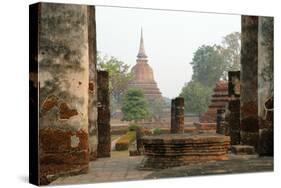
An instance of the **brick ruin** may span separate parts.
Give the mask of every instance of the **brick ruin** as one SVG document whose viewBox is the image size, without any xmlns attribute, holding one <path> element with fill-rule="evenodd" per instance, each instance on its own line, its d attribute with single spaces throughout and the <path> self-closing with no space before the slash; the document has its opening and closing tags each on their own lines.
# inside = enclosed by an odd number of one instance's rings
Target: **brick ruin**
<svg viewBox="0 0 281 188">
<path fill-rule="evenodd" d="M 228 160 L 228 150 L 230 146 L 230 137 L 219 134 L 213 133 L 200 133 L 196 132 L 190 133 L 184 133 L 184 98 L 179 97 L 172 100 L 171 109 L 171 134 L 164 134 L 153 136 L 146 136 L 142 137 L 142 143 L 144 147 L 144 153 L 145 157 L 141 165 L 141 168 L 155 168 L 157 169 L 162 168 L 166 168 L 184 165 L 221 160 Z"/>
<path fill-rule="evenodd" d="M 199 120 L 199 122 L 195 122 L 194 124 L 198 130 L 206 132 L 216 132 L 217 120 L 217 111 L 220 110 L 224 110 L 229 100 L 228 93 L 228 82 L 222 80 L 217 82 L 213 90 L 212 98 L 211 99 L 211 103 L 208 108 L 207 112 L 202 115 Z"/>
<path fill-rule="evenodd" d="M 30 157 L 31 161 L 30 168 L 30 182 L 37 185 L 41 185 L 48 184 L 55 179 L 61 176 L 84 173 L 88 172 L 89 164 L 89 160 L 94 160 L 98 157 L 110 156 L 110 137 L 108 83 L 108 78 L 107 73 L 103 72 L 98 74 L 96 68 L 96 41 L 95 6 L 46 3 L 38 3 L 30 6 L 30 121 Z"/>
<path fill-rule="evenodd" d="M 143 33 L 141 29 L 141 35 L 140 42 L 139 51 L 137 55 L 137 64 L 132 67 L 131 72 L 133 76 L 133 80 L 129 83 L 129 87 L 133 88 L 137 88 L 141 89 L 144 93 L 144 95 L 149 102 L 152 102 L 156 100 L 163 100 L 161 93 L 154 78 L 153 70 L 148 63 L 148 57 L 146 54 L 144 46 L 144 44 Z"/>
<path fill-rule="evenodd" d="M 30 182 L 37 185 L 47 184 L 61 176 L 84 173 L 88 172 L 90 160 L 95 160 L 99 157 L 110 157 L 110 121 L 108 82 L 108 74 L 103 71 L 98 72 L 96 68 L 96 37 L 95 6 L 40 3 L 30 6 L 30 93 L 30 167 Z M 215 86 L 212 102 L 208 111 L 201 119 L 198 127 L 203 130 L 216 130 L 218 110 L 225 108 L 228 115 L 222 123 L 226 123 L 223 129 L 218 129 L 218 133 L 224 133 L 229 136 L 212 133 L 184 133 L 183 108 L 183 101 L 179 97 L 172 102 L 172 111 L 171 134 L 155 136 L 145 136 L 141 139 L 148 166 L 161 167 L 168 167 L 205 161 L 226 160 L 229 144 L 240 145 L 238 150 L 232 150 L 237 153 L 252 150 L 250 145 L 261 155 L 273 155 L 273 80 L 265 79 L 264 70 L 268 70 L 269 75 L 273 75 L 273 31 L 267 28 L 273 28 L 273 17 L 242 16 L 241 65 L 240 80 L 238 85 L 240 89 L 239 96 L 235 91 L 236 84 L 230 85 L 221 82 Z M 225 93 L 229 90 L 234 90 L 234 97 Z M 157 96 L 161 95 L 157 90 Z"/>
<path fill-rule="evenodd" d="M 111 146 L 110 127 L 110 120 L 109 95 L 109 79 L 108 72 L 104 71 L 98 71 L 97 83 L 98 87 L 98 134 L 98 157 L 110 157 Z"/>
<path fill-rule="evenodd" d="M 172 99 L 171 104 L 171 130 L 170 128 L 171 133 L 183 133 L 184 131 L 184 98 L 180 97 L 176 97 L 178 98 Z"/>
<path fill-rule="evenodd" d="M 241 72 L 229 72 L 229 95 L 230 99 L 227 105 L 225 121 L 225 130 L 224 134 L 231 136 L 231 144 L 234 145 L 233 150 L 237 154 L 240 150 L 245 153 L 254 151 L 261 155 L 273 156 L 273 17 L 243 16 L 241 18 L 242 31 L 241 46 Z"/>
</svg>

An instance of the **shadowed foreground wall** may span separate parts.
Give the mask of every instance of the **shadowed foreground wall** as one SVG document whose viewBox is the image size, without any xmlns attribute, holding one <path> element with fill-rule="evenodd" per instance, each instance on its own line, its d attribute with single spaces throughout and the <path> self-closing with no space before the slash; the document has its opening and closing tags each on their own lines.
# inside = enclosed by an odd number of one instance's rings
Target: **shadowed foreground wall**
<svg viewBox="0 0 281 188">
<path fill-rule="evenodd" d="M 89 139 L 96 140 L 96 108 L 94 104 L 96 103 L 96 91 L 94 90 L 96 82 L 95 68 L 96 44 L 92 42 L 95 41 L 94 6 L 78 5 L 44 3 L 40 3 L 35 5 L 31 5 L 33 13 L 38 16 L 38 21 L 32 26 L 38 28 L 37 46 L 33 47 L 38 49 L 37 54 L 31 63 L 36 64 L 37 62 L 38 69 L 30 70 L 30 77 L 36 77 L 30 79 L 37 88 L 34 90 L 38 91 L 39 131 L 39 178 L 38 182 L 31 182 L 37 184 L 47 184 L 51 181 L 59 176 L 86 172 L 88 171 L 90 152 L 95 154 L 97 147 L 97 143 L 90 144 Z M 88 118 L 90 114 L 92 118 Z"/>
</svg>

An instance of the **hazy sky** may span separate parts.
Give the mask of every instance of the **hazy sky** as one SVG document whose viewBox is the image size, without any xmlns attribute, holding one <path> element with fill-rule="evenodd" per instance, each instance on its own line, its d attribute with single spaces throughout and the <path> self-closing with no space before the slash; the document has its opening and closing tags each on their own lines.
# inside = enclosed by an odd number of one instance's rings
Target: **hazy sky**
<svg viewBox="0 0 281 188">
<path fill-rule="evenodd" d="M 204 44 L 209 45 L 218 44 L 222 41 L 222 37 L 232 32 L 236 31 L 240 32 L 240 15 L 234 15 L 214 14 L 172 11 L 127 8 L 109 7 L 103 7 L 97 6 L 96 11 L 97 39 L 97 48 L 100 53 L 114 56 L 132 66 L 136 64 L 136 57 L 139 47 L 141 28 L 143 28 L 144 42 L 145 49 L 148 56 L 148 62 L 154 71 L 154 77 L 163 96 L 171 98 L 178 96 L 184 84 L 190 80 L 192 75 L 192 68 L 190 64 L 194 53 L 198 47 Z"/>
</svg>

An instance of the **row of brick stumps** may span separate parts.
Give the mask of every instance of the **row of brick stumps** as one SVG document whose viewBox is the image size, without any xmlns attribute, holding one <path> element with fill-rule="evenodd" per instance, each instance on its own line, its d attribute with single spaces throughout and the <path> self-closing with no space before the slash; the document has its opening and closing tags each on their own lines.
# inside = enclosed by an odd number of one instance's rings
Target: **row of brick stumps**
<svg viewBox="0 0 281 188">
<path fill-rule="evenodd" d="M 97 88 L 98 104 L 98 121 L 97 119 L 98 127 L 98 145 L 97 156 L 100 157 L 110 157 L 111 146 L 110 125 L 110 110 L 109 105 L 110 101 L 109 96 L 109 89 L 108 91 L 109 85 L 109 76 L 107 71 L 98 71 L 97 79 L 97 83 L 98 89 Z"/>
<path fill-rule="evenodd" d="M 184 133 L 184 98 L 180 97 L 176 97 L 178 98 L 172 99 L 171 104 L 171 133 Z"/>
</svg>

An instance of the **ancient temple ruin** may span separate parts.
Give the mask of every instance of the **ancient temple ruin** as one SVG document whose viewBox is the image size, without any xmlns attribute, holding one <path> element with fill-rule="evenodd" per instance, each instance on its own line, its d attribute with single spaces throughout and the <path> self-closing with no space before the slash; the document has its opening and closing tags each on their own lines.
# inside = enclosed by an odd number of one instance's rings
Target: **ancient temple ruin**
<svg viewBox="0 0 281 188">
<path fill-rule="evenodd" d="M 95 6 L 46 3 L 39 3 L 30 6 L 30 114 L 30 141 L 30 182 L 39 185 L 46 185 L 60 177 L 88 173 L 91 160 L 103 161 L 97 158 L 111 156 L 111 133 L 109 104 L 108 73 L 104 71 L 98 71 L 96 67 L 96 35 Z M 267 28 L 273 28 L 273 18 L 252 16 L 242 16 L 241 22 L 242 28 L 241 72 L 235 74 L 238 81 L 238 85 L 232 86 L 232 75 L 228 83 L 220 82 L 215 86 L 212 102 L 207 113 L 201 119 L 199 129 L 208 131 L 204 132 L 197 131 L 185 133 L 184 114 L 184 101 L 179 98 L 172 101 L 171 125 L 170 134 L 145 136 L 140 132 L 136 135 L 138 148 L 146 157 L 144 167 L 162 168 L 223 160 L 229 160 L 229 149 L 232 144 L 232 153 L 237 154 L 255 152 L 260 155 L 273 156 L 273 80 L 264 79 L 265 68 L 269 71 L 269 76 L 273 74 L 273 31 Z M 153 71 L 147 62 L 147 56 L 144 49 L 143 34 L 141 33 L 140 47 L 137 57 L 137 63 L 132 69 L 134 79 L 129 86 L 142 89 L 149 100 L 162 99 L 161 94 L 154 79 Z M 219 130 L 219 134 L 214 133 L 217 123 L 217 112 L 224 108 L 229 111 L 228 132 Z M 232 97 L 230 91 L 237 86 Z M 92 171 L 96 170 L 94 165 Z"/>
<path fill-rule="evenodd" d="M 137 64 L 132 67 L 131 72 L 133 76 L 133 80 L 130 82 L 129 87 L 142 89 L 141 90 L 144 92 L 144 96 L 149 100 L 162 99 L 161 93 L 154 78 L 153 70 L 148 63 L 148 57 L 146 54 L 144 46 L 143 33 L 141 29 L 141 35 L 140 42 L 139 51 L 137 55 Z"/>
</svg>

